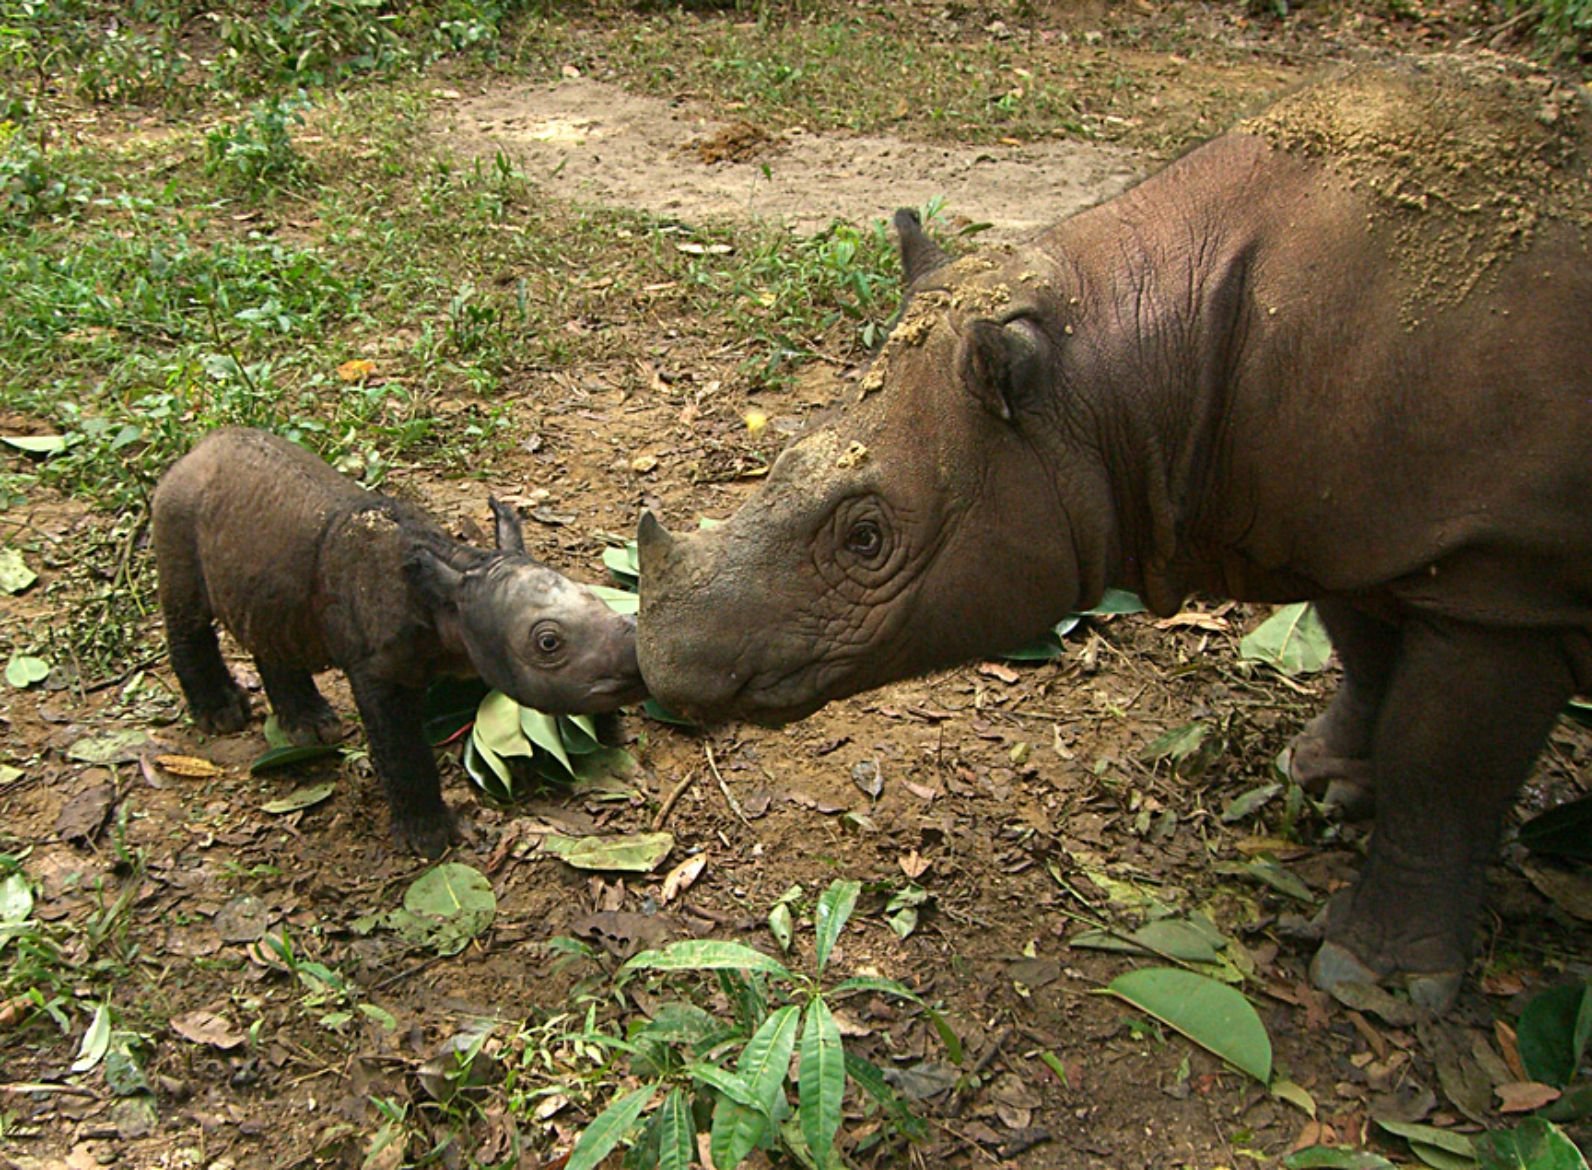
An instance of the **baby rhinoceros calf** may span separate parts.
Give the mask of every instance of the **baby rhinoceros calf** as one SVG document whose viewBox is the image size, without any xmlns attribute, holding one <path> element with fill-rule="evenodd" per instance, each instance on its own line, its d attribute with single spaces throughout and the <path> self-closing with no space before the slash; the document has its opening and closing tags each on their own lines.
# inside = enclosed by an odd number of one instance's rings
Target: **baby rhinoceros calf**
<svg viewBox="0 0 1592 1170">
<path fill-rule="evenodd" d="M 159 591 L 172 663 L 197 726 L 212 733 L 235 733 L 249 721 L 249 702 L 220 657 L 214 623 L 218 619 L 253 657 L 278 722 L 295 743 L 329 742 L 340 735 L 338 720 L 312 680 L 312 672 L 337 666 L 349 680 L 399 837 L 423 855 L 438 856 L 454 837 L 433 754 L 422 734 L 422 704 L 427 682 L 436 675 L 477 676 L 523 705 L 561 714 L 608 712 L 645 694 L 637 664 L 633 619 L 613 613 L 595 594 L 526 555 L 518 518 L 494 498 L 498 551 L 487 552 L 451 538 L 420 509 L 403 501 L 365 491 L 295 444 L 261 431 L 231 428 L 210 433 L 166 473 L 153 496 L 153 529 Z"/>
</svg>

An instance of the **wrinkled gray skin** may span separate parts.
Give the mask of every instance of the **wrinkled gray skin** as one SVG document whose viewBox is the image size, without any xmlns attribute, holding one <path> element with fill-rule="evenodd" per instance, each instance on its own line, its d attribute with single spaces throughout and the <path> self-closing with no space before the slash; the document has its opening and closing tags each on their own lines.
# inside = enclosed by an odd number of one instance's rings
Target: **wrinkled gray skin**
<svg viewBox="0 0 1592 1170">
<path fill-rule="evenodd" d="M 1404 979 L 1418 1003 L 1442 1011 L 1459 990 L 1501 821 L 1565 700 L 1592 675 L 1592 264 L 1574 228 L 1544 220 L 1528 250 L 1507 260 L 1456 305 L 1432 308 L 1414 328 L 1400 321 L 1412 289 L 1380 236 L 1366 227 L 1372 207 L 1342 179 L 1249 133 L 1231 132 L 1194 151 L 1120 197 L 1064 221 L 1014 251 L 949 266 L 909 212 L 896 217 L 912 302 L 877 363 L 879 387 L 787 447 L 757 491 L 723 527 L 672 536 L 648 513 L 641 520 L 640 662 L 652 692 L 666 706 L 705 722 L 738 717 L 775 724 L 805 717 L 829 700 L 1018 645 L 1116 585 L 1139 592 L 1157 613 L 1171 614 L 1192 590 L 1263 602 L 1318 601 L 1346 676 L 1330 708 L 1295 741 L 1300 779 L 1377 806 L 1377 828 L 1358 884 L 1334 904 L 1311 974 L 1318 985 Z"/>
<path fill-rule="evenodd" d="M 337 718 L 317 689 L 311 673 L 334 666 L 347 674 L 400 839 L 420 853 L 437 857 L 454 838 L 433 754 L 422 733 L 424 688 L 435 675 L 477 676 L 522 704 L 553 713 L 604 713 L 644 695 L 636 658 L 633 620 L 615 613 L 593 593 L 525 555 L 519 520 L 510 508 L 492 500 L 499 552 L 486 552 L 453 539 L 414 505 L 363 490 L 299 446 L 262 431 L 223 428 L 209 434 L 163 476 L 153 498 L 153 531 L 161 602 L 172 663 L 197 726 L 214 734 L 240 731 L 249 721 L 249 701 L 221 660 L 214 624 L 218 619 L 253 656 L 277 720 L 295 743 L 333 742 L 341 733 Z"/>
</svg>

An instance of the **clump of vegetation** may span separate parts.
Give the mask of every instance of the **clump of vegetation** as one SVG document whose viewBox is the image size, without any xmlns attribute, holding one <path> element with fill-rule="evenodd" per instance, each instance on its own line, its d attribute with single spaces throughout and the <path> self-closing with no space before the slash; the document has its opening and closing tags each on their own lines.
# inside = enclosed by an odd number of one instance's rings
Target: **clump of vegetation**
<svg viewBox="0 0 1592 1170">
<path fill-rule="evenodd" d="M 255 103 L 245 117 L 213 129 L 207 136 L 205 173 L 231 182 L 254 194 L 300 184 L 309 172 L 308 164 L 292 143 L 292 127 L 303 126 L 310 101 L 301 89 L 293 96 L 272 98 Z"/>
</svg>

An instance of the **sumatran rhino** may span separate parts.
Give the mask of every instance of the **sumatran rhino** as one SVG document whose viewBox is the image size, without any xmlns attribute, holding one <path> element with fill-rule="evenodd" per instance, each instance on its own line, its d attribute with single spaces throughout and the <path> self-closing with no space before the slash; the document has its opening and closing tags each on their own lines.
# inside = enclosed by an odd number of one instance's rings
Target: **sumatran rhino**
<svg viewBox="0 0 1592 1170">
<path fill-rule="evenodd" d="M 641 517 L 640 663 L 659 701 L 700 720 L 794 721 L 840 696 L 1014 646 L 1120 585 L 1170 615 L 1192 590 L 1267 603 L 1315 599 L 1340 654 L 1344 679 L 1330 706 L 1295 742 L 1296 771 L 1313 789 L 1375 795 L 1377 826 L 1359 882 L 1333 906 L 1311 973 L 1318 985 L 1405 978 L 1416 1001 L 1440 1011 L 1458 991 L 1502 818 L 1565 701 L 1592 673 L 1592 282 L 1587 110 L 1584 92 L 1479 66 L 1431 62 L 1390 70 L 1359 68 L 1292 95 L 1116 198 L 1054 225 L 1025 245 L 948 262 L 908 212 L 896 215 L 909 303 L 851 405 L 789 445 L 756 492 L 723 527 L 672 537 L 650 513 Z"/>
<path fill-rule="evenodd" d="M 222 429 L 209 434 L 162 477 L 151 505 L 160 597 L 172 663 L 196 724 L 210 733 L 236 732 L 249 721 L 249 700 L 223 664 L 213 623 L 217 618 L 252 655 L 282 730 L 298 744 L 339 738 L 339 722 L 310 675 L 333 665 L 347 674 L 399 837 L 423 855 L 437 856 L 454 835 L 433 755 L 422 733 L 422 706 L 427 681 L 439 674 L 479 677 L 519 703 L 553 713 L 601 713 L 643 696 L 631 618 L 619 616 L 593 593 L 525 555 L 520 523 L 511 509 L 492 499 L 499 552 L 482 551 L 452 538 L 414 505 L 362 489 L 292 442 L 252 429 Z"/>
</svg>

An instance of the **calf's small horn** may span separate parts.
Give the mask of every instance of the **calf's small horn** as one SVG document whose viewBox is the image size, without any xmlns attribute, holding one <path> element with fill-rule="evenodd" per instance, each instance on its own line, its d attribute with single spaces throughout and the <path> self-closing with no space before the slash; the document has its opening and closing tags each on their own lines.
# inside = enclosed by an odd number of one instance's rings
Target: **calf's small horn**
<svg viewBox="0 0 1592 1170">
<path fill-rule="evenodd" d="M 676 542 L 674 538 L 650 511 L 645 510 L 639 521 L 637 541 L 639 558 L 645 575 L 648 567 L 661 568 L 674 551 Z"/>
</svg>

